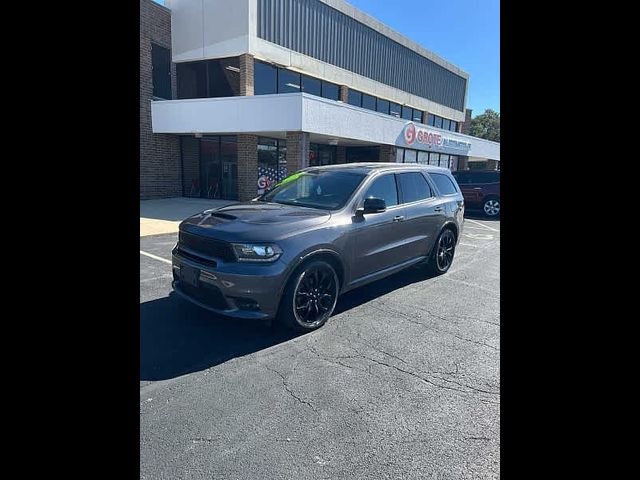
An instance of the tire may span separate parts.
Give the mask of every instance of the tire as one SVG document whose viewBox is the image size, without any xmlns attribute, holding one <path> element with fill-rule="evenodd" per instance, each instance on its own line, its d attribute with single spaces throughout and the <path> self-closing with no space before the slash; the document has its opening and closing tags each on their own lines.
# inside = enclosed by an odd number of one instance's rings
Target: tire
<svg viewBox="0 0 640 480">
<path fill-rule="evenodd" d="M 334 311 L 340 289 L 339 280 L 335 270 L 328 262 L 321 260 L 312 260 L 297 269 L 288 281 L 280 306 L 278 314 L 279 323 L 284 327 L 301 332 L 306 332 L 318 329 L 325 324 Z"/>
<path fill-rule="evenodd" d="M 454 232 L 450 228 L 445 228 L 440 234 L 433 247 L 428 263 L 428 268 L 430 272 L 436 275 L 440 275 L 447 272 L 453 262 L 455 252 L 456 240 Z"/>
<path fill-rule="evenodd" d="M 482 208 L 483 212 L 487 217 L 494 218 L 500 215 L 500 197 L 489 197 L 484 200 Z"/>
</svg>

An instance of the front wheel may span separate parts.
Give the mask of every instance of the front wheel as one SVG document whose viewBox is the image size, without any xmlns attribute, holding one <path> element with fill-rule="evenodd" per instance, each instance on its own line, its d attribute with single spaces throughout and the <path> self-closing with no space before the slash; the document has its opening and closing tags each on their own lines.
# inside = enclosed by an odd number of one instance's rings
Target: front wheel
<svg viewBox="0 0 640 480">
<path fill-rule="evenodd" d="M 489 217 L 497 217 L 500 212 L 500 198 L 488 198 L 483 204 L 483 210 L 485 214 Z"/>
<path fill-rule="evenodd" d="M 441 232 L 433 248 L 429 262 L 429 266 L 432 273 L 439 275 L 448 271 L 453 261 L 455 250 L 455 246 L 456 242 L 455 235 L 451 229 L 447 228 Z"/>
<path fill-rule="evenodd" d="M 289 281 L 280 307 L 279 316 L 281 321 L 286 327 L 301 331 L 312 331 L 324 325 L 335 309 L 339 290 L 339 280 L 334 268 L 327 262 L 320 260 L 312 261 L 298 269 Z"/>
</svg>

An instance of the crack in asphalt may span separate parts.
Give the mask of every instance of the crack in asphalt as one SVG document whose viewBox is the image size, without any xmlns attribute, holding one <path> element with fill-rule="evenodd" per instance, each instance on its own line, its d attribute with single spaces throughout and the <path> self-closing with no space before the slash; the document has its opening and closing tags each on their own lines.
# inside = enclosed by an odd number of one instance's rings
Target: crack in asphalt
<svg viewBox="0 0 640 480">
<path fill-rule="evenodd" d="M 426 329 L 435 331 L 441 333 L 450 335 L 460 340 L 472 343 L 486 347 L 498 352 L 500 351 L 498 348 L 488 344 L 469 339 L 447 331 L 430 326 L 415 320 L 409 315 L 405 313 L 388 306 L 385 302 L 381 302 L 381 305 L 377 305 L 373 304 L 372 307 L 384 314 L 396 315 L 411 323 L 417 324 Z M 449 320 L 424 308 L 413 306 L 417 309 L 423 311 L 428 315 L 448 323 Z"/>
<path fill-rule="evenodd" d="M 290 388 L 284 375 L 278 371 L 266 365 L 263 365 L 266 369 L 276 374 L 281 378 L 284 388 L 289 394 L 293 398 L 299 402 L 309 407 L 317 414 L 318 412 L 315 406 L 309 402 L 298 397 Z"/>
<path fill-rule="evenodd" d="M 370 375 L 374 376 L 370 369 L 364 370 L 336 361 L 336 359 L 355 358 L 361 358 L 376 364 L 388 367 L 409 375 L 437 388 L 446 389 L 467 395 L 472 392 L 453 387 L 436 383 L 429 379 L 412 371 L 406 370 L 395 365 L 378 360 L 364 354 L 354 347 L 348 346 L 357 353 L 357 355 L 343 356 L 333 356 L 330 358 L 325 354 L 319 353 L 315 348 L 311 347 L 308 350 L 327 362 L 340 365 L 350 369 L 364 371 Z M 432 374 L 441 372 L 424 372 L 399 357 L 387 353 L 382 350 L 373 348 L 373 349 L 392 358 L 396 358 L 409 367 L 416 370 L 424 375 L 432 375 L 437 379 L 448 383 L 452 383 L 458 386 L 477 392 L 492 395 L 499 396 L 500 392 L 486 390 L 439 376 L 435 376 Z M 473 396 L 472 397 L 484 403 L 501 404 L 498 402 Z M 336 336 L 346 338 L 339 335 Z"/>
</svg>

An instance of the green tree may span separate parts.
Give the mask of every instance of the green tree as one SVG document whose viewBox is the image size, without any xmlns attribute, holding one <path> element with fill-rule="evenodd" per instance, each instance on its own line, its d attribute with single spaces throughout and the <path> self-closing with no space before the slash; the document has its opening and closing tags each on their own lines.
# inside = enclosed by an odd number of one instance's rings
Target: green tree
<svg viewBox="0 0 640 480">
<path fill-rule="evenodd" d="M 473 118 L 470 122 L 469 134 L 473 136 L 493 141 L 500 142 L 500 113 L 488 108 L 485 112 Z"/>
</svg>

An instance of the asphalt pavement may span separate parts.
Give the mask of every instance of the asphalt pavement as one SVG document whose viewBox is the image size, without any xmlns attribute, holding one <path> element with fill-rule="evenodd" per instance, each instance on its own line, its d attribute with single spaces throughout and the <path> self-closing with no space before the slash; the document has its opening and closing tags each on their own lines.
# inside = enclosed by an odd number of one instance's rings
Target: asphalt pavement
<svg viewBox="0 0 640 480">
<path fill-rule="evenodd" d="M 302 336 L 272 329 L 261 323 L 220 318 L 171 295 L 171 251 L 177 234 L 140 237 L 140 478 L 149 479 L 499 479 L 500 417 L 500 222 L 474 216 L 468 219 L 450 271 L 440 277 L 430 277 L 422 267 L 415 267 L 341 296 L 334 315 L 322 329 Z"/>
</svg>

